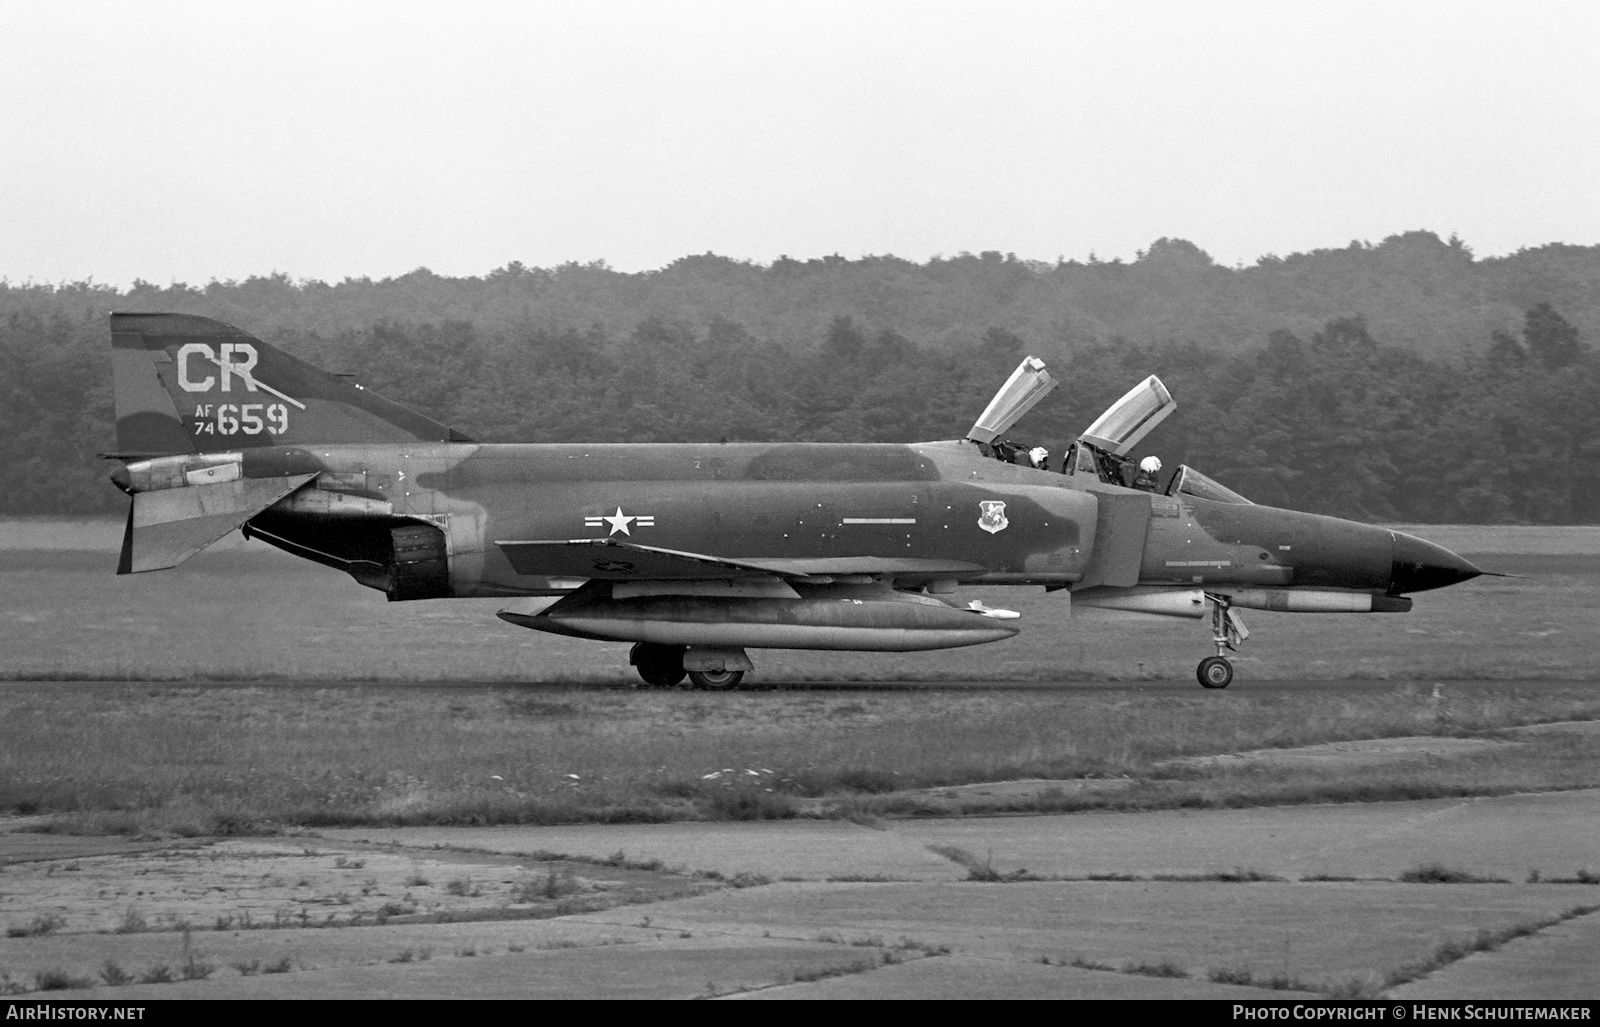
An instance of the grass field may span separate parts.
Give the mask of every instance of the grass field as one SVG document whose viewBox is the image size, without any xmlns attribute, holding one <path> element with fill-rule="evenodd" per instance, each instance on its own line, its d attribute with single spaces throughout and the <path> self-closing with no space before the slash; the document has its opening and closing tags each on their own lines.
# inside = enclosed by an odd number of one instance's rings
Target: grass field
<svg viewBox="0 0 1600 1027">
<path fill-rule="evenodd" d="M 0 689 L 0 811 L 70 814 L 62 827 L 93 832 L 209 834 L 332 824 L 513 823 L 940 814 L 1018 809 L 1149 808 L 1434 797 L 1600 786 L 1600 735 L 1554 733 L 1448 760 L 1428 758 L 1378 767 L 1167 766 L 1171 757 L 1418 734 L 1490 736 L 1517 724 L 1600 717 L 1600 691 L 1589 686 L 1377 684 L 1344 694 L 1321 689 L 1212 693 L 1139 685 L 1075 689 L 796 691 L 718 694 L 482 686 L 435 688 L 17 684 Z M 1117 779 L 1124 787 L 1049 792 L 1020 801 L 917 791 L 974 782 L 1021 778 Z"/>
<path fill-rule="evenodd" d="M 687 818 L 952 814 L 1010 809 L 1143 808 L 1405 798 L 1600 786 L 1600 744 L 1594 735 L 1550 734 L 1452 759 L 1352 768 L 1164 765 L 1172 757 L 1408 735 L 1488 736 L 1520 724 L 1599 718 L 1600 532 L 1533 529 L 1439 529 L 1431 534 L 1493 569 L 1528 577 L 1486 578 L 1422 597 L 1411 615 L 1322 617 L 1247 613 L 1252 632 L 1231 690 L 1212 694 L 1192 684 L 1193 663 L 1208 651 L 1205 623 L 1070 620 L 1063 599 L 1034 590 L 974 590 L 973 595 L 1023 612 L 1024 634 L 996 645 L 928 654 L 755 653 L 758 683 L 850 681 L 1126 682 L 1102 687 L 829 691 L 786 689 L 725 694 L 634 691 L 625 648 L 526 632 L 494 619 L 495 600 L 392 604 L 337 574 L 257 546 L 232 545 L 164 573 L 115 578 L 114 553 L 93 538 L 50 549 L 24 530 L 0 538 L 0 697 L 0 811 L 58 814 L 56 830 L 205 834 L 339 823 L 556 822 Z M 1019 803 L 925 790 L 1008 778 L 1118 779 L 1122 787 L 1048 792 Z M 1257 688 L 1251 682 L 1340 678 L 1388 681 L 1351 690 Z"/>
</svg>

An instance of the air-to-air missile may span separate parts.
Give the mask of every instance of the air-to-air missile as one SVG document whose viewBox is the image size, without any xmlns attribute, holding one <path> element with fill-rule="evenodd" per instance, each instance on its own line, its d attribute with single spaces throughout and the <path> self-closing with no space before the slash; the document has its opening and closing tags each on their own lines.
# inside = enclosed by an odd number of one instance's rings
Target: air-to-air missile
<svg viewBox="0 0 1600 1027">
<path fill-rule="evenodd" d="M 1062 607 L 1211 620 L 1214 654 L 1201 661 L 1196 674 L 1206 688 L 1226 688 L 1234 674 L 1227 656 L 1248 637 L 1238 609 L 1320 613 L 1389 613 L 1410 610 L 1410 594 L 1454 584 L 1483 573 L 1455 553 L 1407 534 L 1345 520 L 1257 505 L 1186 465 L 1162 479 L 1150 461 L 1136 472 L 1128 454 L 1176 408 L 1171 394 L 1154 375 L 1132 388 L 1054 461 L 1005 435 L 1056 383 L 1039 359 L 1024 359 L 963 439 L 915 444 L 483 444 L 213 319 L 183 314 L 112 314 L 119 487 L 132 496 L 118 573 L 171 568 L 233 530 L 341 571 L 395 600 L 509 597 L 502 619 L 528 628 L 590 639 L 634 642 L 630 661 L 651 686 L 734 687 L 752 667 L 747 648 L 916 651 L 1001 641 L 1021 630 L 1017 614 L 956 598 L 964 586 L 1024 584 L 1062 593 Z"/>
</svg>

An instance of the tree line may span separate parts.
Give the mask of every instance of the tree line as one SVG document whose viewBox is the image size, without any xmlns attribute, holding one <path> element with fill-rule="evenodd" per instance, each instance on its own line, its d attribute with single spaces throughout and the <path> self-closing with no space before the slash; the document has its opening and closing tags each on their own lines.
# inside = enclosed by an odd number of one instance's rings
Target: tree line
<svg viewBox="0 0 1600 1027">
<path fill-rule="evenodd" d="M 943 278 L 969 308 L 932 289 L 929 302 L 947 312 L 946 321 L 874 291 L 892 258 L 794 263 L 792 268 L 688 257 L 709 268 L 692 300 L 626 321 L 686 285 L 588 267 L 529 272 L 526 268 L 467 280 L 418 274 L 380 283 L 292 283 L 277 277 L 201 287 L 0 286 L 0 515 L 116 513 L 126 503 L 94 455 L 113 446 L 107 312 L 112 309 L 184 309 L 229 321 L 328 370 L 352 373 L 368 386 L 484 441 L 912 441 L 959 437 L 1024 354 L 1043 356 L 1063 386 L 1033 410 L 1013 434 L 1060 453 L 1115 397 L 1150 373 L 1160 374 L 1179 402 L 1178 412 L 1145 442 L 1169 467 L 1189 463 L 1258 502 L 1373 520 L 1527 524 L 1600 522 L 1600 359 L 1583 322 L 1557 298 L 1600 276 L 1600 248 L 1527 251 L 1519 270 L 1497 267 L 1493 275 L 1518 278 L 1507 294 L 1530 298 L 1507 317 L 1476 288 L 1445 320 L 1464 334 L 1424 346 L 1428 332 L 1388 336 L 1356 301 L 1426 280 L 1429 266 L 1472 275 L 1477 263 L 1458 244 L 1401 237 L 1357 251 L 1340 268 L 1382 255 L 1391 275 L 1367 281 L 1377 292 L 1351 293 L 1352 279 L 1312 274 L 1301 285 L 1303 307 L 1329 314 L 1307 326 L 1303 313 L 1276 319 L 1262 301 L 1242 320 L 1261 323 L 1248 334 L 1211 332 L 1236 283 L 1214 288 L 1184 284 L 1195 265 L 1219 282 L 1246 272 L 1217 268 L 1190 244 L 1165 240 L 1131 265 L 1079 265 L 1070 273 L 987 255 L 901 267 L 904 278 Z M 1144 282 L 1115 301 L 1145 315 L 1185 313 L 1164 327 L 1131 333 L 1065 330 L 1060 316 L 1041 329 L 1028 315 L 1024 296 L 1082 273 Z M 1390 311 L 1383 323 L 1425 319 L 1440 297 L 1407 286 L 1418 298 L 1403 316 Z M 810 293 L 793 283 L 775 291 L 770 276 L 812 280 Z M 538 278 L 546 302 L 514 297 Z M 1278 264 L 1328 264 L 1327 251 Z"/>
</svg>

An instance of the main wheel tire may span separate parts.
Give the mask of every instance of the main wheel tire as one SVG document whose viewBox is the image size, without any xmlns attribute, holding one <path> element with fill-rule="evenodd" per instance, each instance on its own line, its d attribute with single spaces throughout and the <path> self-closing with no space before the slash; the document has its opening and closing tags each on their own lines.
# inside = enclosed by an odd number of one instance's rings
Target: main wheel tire
<svg viewBox="0 0 1600 1027">
<path fill-rule="evenodd" d="M 744 671 L 688 671 L 688 677 L 695 688 L 707 690 L 731 690 L 738 687 L 744 675 Z"/>
<path fill-rule="evenodd" d="M 643 681 L 652 688 L 668 688 L 678 685 L 686 675 L 682 662 L 685 649 L 680 647 L 642 643 L 635 645 L 631 653 L 631 660 Z"/>
<path fill-rule="evenodd" d="M 1213 656 L 1201 661 L 1197 668 L 1197 678 L 1201 686 L 1208 689 L 1224 689 L 1231 683 L 1234 673 L 1231 663 L 1225 657 Z"/>
</svg>

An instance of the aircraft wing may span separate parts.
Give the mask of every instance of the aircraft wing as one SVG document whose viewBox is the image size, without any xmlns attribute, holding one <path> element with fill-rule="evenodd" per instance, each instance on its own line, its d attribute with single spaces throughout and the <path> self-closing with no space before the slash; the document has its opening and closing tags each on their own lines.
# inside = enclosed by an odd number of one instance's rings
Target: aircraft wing
<svg viewBox="0 0 1600 1027">
<path fill-rule="evenodd" d="M 744 561 L 745 565 L 763 568 L 774 574 L 797 577 L 844 577 L 856 575 L 895 576 L 915 576 L 931 578 L 960 578 L 987 573 L 988 568 L 979 564 L 961 561 L 864 556 L 842 557 L 775 559 L 756 559 Z"/>
<path fill-rule="evenodd" d="M 576 539 L 572 540 L 499 541 L 495 543 L 519 574 L 580 577 L 610 580 L 652 580 L 725 579 L 745 577 L 771 577 L 775 572 L 770 568 L 740 561 L 700 554 L 664 549 L 608 539 Z"/>
<path fill-rule="evenodd" d="M 860 575 L 912 575 L 955 578 L 985 572 L 983 565 L 956 561 L 873 557 L 868 556 L 801 559 L 758 559 L 740 560 L 659 548 L 611 539 L 577 539 L 573 540 L 499 541 L 495 543 L 519 574 L 581 577 L 608 580 L 718 580 L 777 577 L 803 581 L 808 578 Z"/>
</svg>

